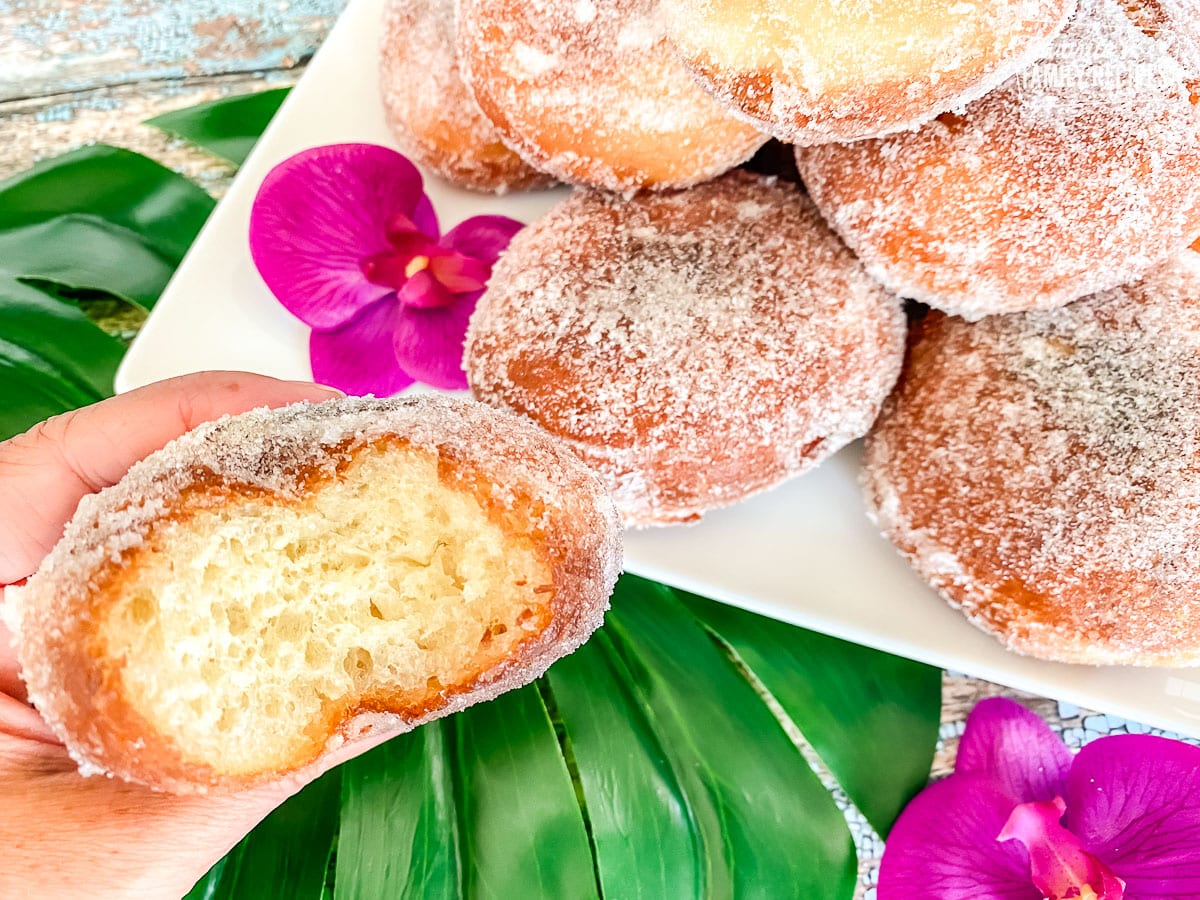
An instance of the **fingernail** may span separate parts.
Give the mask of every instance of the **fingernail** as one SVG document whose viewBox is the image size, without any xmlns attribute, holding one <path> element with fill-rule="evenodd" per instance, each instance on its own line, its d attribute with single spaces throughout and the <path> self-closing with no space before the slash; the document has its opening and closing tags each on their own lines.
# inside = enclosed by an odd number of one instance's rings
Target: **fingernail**
<svg viewBox="0 0 1200 900">
<path fill-rule="evenodd" d="M 307 382 L 297 381 L 293 381 L 288 383 L 304 390 L 308 393 L 314 395 L 316 399 L 322 399 L 341 398 L 346 396 L 345 392 L 331 386 Z"/>
</svg>

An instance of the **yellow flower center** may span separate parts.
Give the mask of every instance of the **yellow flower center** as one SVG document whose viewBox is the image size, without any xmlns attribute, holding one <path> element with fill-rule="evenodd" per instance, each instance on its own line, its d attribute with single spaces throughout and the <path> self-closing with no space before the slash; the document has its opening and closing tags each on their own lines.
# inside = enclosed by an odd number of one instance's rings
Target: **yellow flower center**
<svg viewBox="0 0 1200 900">
<path fill-rule="evenodd" d="M 406 278 L 411 278 L 417 273 L 429 267 L 430 259 L 428 256 L 420 255 L 412 258 L 405 268 L 404 272 Z"/>
</svg>

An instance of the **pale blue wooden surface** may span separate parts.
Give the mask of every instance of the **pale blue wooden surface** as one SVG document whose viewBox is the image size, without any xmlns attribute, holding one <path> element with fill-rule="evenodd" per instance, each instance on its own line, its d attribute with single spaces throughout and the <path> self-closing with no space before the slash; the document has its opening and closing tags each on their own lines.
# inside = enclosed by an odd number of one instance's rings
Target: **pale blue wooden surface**
<svg viewBox="0 0 1200 900">
<path fill-rule="evenodd" d="M 246 72 L 293 67 L 307 58 L 319 44 L 346 0 L 181 0 L 161 2 L 142 0 L 5 0 L 0 5 L 0 101 L 34 97 L 129 83 Z"/>
</svg>

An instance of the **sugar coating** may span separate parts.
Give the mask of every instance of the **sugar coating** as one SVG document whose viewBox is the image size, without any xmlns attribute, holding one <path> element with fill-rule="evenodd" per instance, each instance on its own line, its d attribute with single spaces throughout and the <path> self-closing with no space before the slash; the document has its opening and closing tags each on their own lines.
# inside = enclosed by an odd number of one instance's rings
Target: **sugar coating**
<svg viewBox="0 0 1200 900">
<path fill-rule="evenodd" d="M 1137 284 L 1098 295 L 1061 309 L 987 318 L 973 325 L 934 313 L 919 327 L 900 383 L 867 441 L 864 482 L 875 520 L 926 579 L 975 623 L 1019 652 L 1054 660 L 1103 664 L 1200 665 L 1200 543 L 1200 282 L 1200 255 L 1187 251 Z"/>
<path fill-rule="evenodd" d="M 848 145 L 807 148 L 796 152 L 799 171 L 821 211 L 877 278 L 900 294 L 971 319 L 990 314 L 1054 307 L 1137 279 L 1200 236 L 1200 19 L 1191 0 L 1154 0 L 1129 9 L 1117 0 L 1086 0 L 1047 57 L 960 114 L 945 116 L 916 132 Z"/>
<path fill-rule="evenodd" d="M 454 42 L 455 34 L 454 0 L 389 0 L 385 6 L 381 52 L 380 88 L 387 123 L 401 149 L 422 165 L 453 182 L 469 188 L 499 193 L 547 185 L 554 179 L 529 166 L 504 145 L 494 126 L 484 115 L 460 78 Z"/>
<path fill-rule="evenodd" d="M 462 398 L 422 395 L 394 399 L 350 398 L 253 411 L 200 426 L 134 466 L 118 484 L 84 498 L 61 539 L 23 589 L 11 589 L 3 610 L 20 648 L 22 672 L 32 702 L 61 737 L 85 774 L 107 771 L 142 780 L 134 746 L 126 759 L 114 759 L 104 723 L 95 720 L 91 696 L 80 693 L 96 674 L 58 669 L 55 660 L 76 660 L 88 650 L 79 644 L 100 628 L 104 613 L 102 598 L 97 597 L 99 573 L 124 566 L 163 518 L 179 512 L 185 493 L 200 484 L 214 503 L 222 490 L 259 488 L 280 503 L 304 500 L 314 482 L 331 476 L 361 448 L 386 438 L 400 438 L 411 448 L 427 450 L 460 471 L 481 476 L 469 489 L 486 491 L 480 501 L 506 509 L 542 510 L 536 524 L 550 536 L 553 565 L 564 566 L 573 596 L 563 598 L 562 620 L 523 656 L 472 690 L 456 696 L 424 718 L 452 712 L 528 681 L 561 655 L 578 645 L 601 622 L 606 597 L 621 568 L 619 519 L 601 482 L 567 449 L 525 420 Z M 387 730 L 408 730 L 415 722 L 388 714 Z M 203 785 L 150 781 L 154 786 L 177 790 L 203 790 Z M 328 751 L 342 744 L 344 735 L 331 735 Z"/>
<path fill-rule="evenodd" d="M 641 525 L 694 520 L 706 510 L 733 502 L 802 472 L 866 431 L 900 370 L 906 324 L 900 303 L 871 280 L 796 188 L 739 171 L 679 194 L 643 195 L 627 201 L 597 192 L 579 191 L 543 219 L 518 234 L 499 262 L 471 321 L 466 343 L 467 378 L 479 399 L 526 414 L 570 445 L 607 480 L 627 524 Z"/>
<path fill-rule="evenodd" d="M 749 158 L 766 140 L 766 134 L 730 115 L 694 82 L 665 39 L 655 0 L 611 0 L 605 3 L 551 0 L 526 3 L 515 0 L 459 0 L 458 50 L 464 79 L 507 143 L 529 162 L 565 181 L 628 193 L 644 188 L 684 187 L 713 177 Z"/>
<path fill-rule="evenodd" d="M 543 498 L 588 497 L 600 522 L 614 520 L 611 504 L 595 477 L 580 465 L 571 453 L 523 419 L 464 399 L 422 395 L 389 399 L 347 397 L 318 404 L 299 403 L 280 409 L 259 409 L 201 425 L 134 466 L 118 484 L 83 498 L 63 537 L 40 567 L 36 577 L 49 593 L 66 592 L 85 581 L 106 559 L 117 563 L 126 551 L 140 545 L 149 528 L 196 479 L 198 473 L 210 474 L 226 484 L 258 487 L 284 498 L 301 496 L 311 475 L 330 476 L 355 449 L 388 436 L 402 436 L 412 446 L 471 462 L 489 474 L 488 487 L 492 501 L 511 509 L 517 491 Z M 604 572 L 619 572 L 619 546 L 609 544 L 605 553 Z M 548 504 L 545 516 L 554 515 L 554 504 Z"/>
<path fill-rule="evenodd" d="M 944 112 L 978 99 L 1042 55 L 1076 6 L 1072 0 L 820 0 L 662 0 L 668 32 L 687 63 L 718 98 L 781 140 L 801 146 L 857 140 L 914 128 Z"/>
</svg>

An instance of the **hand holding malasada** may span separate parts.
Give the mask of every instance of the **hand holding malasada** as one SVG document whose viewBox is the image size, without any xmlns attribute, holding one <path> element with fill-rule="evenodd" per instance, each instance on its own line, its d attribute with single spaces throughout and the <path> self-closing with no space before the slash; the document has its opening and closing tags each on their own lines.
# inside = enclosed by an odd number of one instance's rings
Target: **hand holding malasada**
<svg viewBox="0 0 1200 900">
<path fill-rule="evenodd" d="M 18 631 L 18 654 L 36 711 L 26 705 L 11 657 L 5 657 L 0 770 L 14 833 L 4 838 L 17 855 L 0 876 L 0 888 L 38 883 L 68 895 L 85 887 L 90 896 L 179 896 L 267 812 L 312 778 L 394 734 L 532 679 L 598 626 L 620 560 L 615 511 L 591 473 L 534 428 L 461 399 L 330 400 L 325 390 L 250 376 L 208 374 L 157 385 L 54 420 L 0 447 L 3 580 L 12 584 L 40 568 L 25 587 L 7 590 L 5 617 Z M 255 410 L 204 425 L 125 472 L 135 460 L 203 421 Z M 62 541 L 43 559 L 78 501 L 83 500 Z M 83 778 L 80 771 L 120 776 Z"/>
<path fill-rule="evenodd" d="M 300 787 L 299 783 L 279 783 L 224 797 L 174 796 L 115 779 L 83 777 L 57 736 L 26 701 L 13 645 L 0 621 L 0 789 L 6 813 L 0 820 L 6 865 L 0 866 L 0 896 L 19 896 L 35 885 L 43 897 L 143 898 L 178 897 L 273 808 Z M 172 380 L 49 420 L 0 445 L 0 584 L 18 583 L 35 571 L 83 497 L 115 483 L 134 462 L 199 424 L 224 414 L 306 400 L 321 401 L 337 394 L 326 388 L 246 375 L 213 373 Z"/>
</svg>

